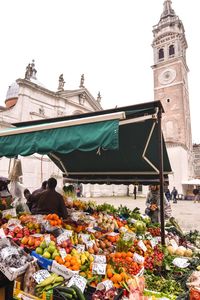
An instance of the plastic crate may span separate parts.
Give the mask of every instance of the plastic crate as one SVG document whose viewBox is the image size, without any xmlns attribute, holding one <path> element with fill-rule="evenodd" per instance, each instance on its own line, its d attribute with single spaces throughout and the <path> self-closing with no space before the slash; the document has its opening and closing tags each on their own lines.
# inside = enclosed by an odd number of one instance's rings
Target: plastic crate
<svg viewBox="0 0 200 300">
<path fill-rule="evenodd" d="M 51 270 L 50 269 L 52 265 L 53 261 L 53 260 L 48 259 L 38 254 L 34 251 L 32 251 L 31 254 L 33 256 L 37 259 L 37 264 L 38 262 L 39 266 L 45 269 Z"/>
</svg>

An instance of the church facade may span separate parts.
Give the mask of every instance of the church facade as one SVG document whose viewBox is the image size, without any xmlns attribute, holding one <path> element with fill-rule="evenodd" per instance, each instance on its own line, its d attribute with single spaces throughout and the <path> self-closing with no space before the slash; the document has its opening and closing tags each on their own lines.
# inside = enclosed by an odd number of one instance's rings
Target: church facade
<svg viewBox="0 0 200 300">
<path fill-rule="evenodd" d="M 60 75 L 58 82 L 58 88 L 55 92 L 48 89 L 42 84 L 38 80 L 36 76 L 37 72 L 34 61 L 27 66 L 24 79 L 17 79 L 8 89 L 5 102 L 5 107 L 0 107 L 0 129 L 12 127 L 12 124 L 20 122 L 41 119 L 55 118 L 60 116 L 84 113 L 100 110 L 102 110 L 101 103 L 101 95 L 98 93 L 96 100 L 85 87 L 84 82 L 84 74 L 81 75 L 79 87 L 75 90 L 67 90 L 64 86 L 65 84 L 63 74 Z M 60 171 L 50 160 L 47 156 L 42 156 L 35 154 L 29 157 L 21 157 L 23 176 L 23 184 L 32 191 L 40 186 L 42 181 L 47 179 L 52 175 L 62 182 L 62 175 Z M 10 171 L 13 163 L 13 159 L 1 158 L 0 161 L 0 172 L 1 176 L 8 177 Z"/>
</svg>

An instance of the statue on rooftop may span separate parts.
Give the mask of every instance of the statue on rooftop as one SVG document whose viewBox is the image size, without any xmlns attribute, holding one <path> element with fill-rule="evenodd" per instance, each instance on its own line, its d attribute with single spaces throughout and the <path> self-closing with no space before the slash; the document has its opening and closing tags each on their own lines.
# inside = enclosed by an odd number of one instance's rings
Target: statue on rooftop
<svg viewBox="0 0 200 300">
<path fill-rule="evenodd" d="M 30 80 L 31 78 L 36 79 L 37 79 L 36 76 L 37 70 L 35 68 L 35 62 L 33 59 L 31 64 L 30 62 L 28 65 L 27 64 L 25 75 L 25 79 Z"/>
<path fill-rule="evenodd" d="M 101 97 L 102 99 L 100 92 L 98 92 L 97 98 L 97 102 L 101 103 L 99 102 L 101 102 Z"/>
<path fill-rule="evenodd" d="M 80 84 L 79 88 L 84 88 L 84 74 L 82 74 L 81 77 Z"/>
<path fill-rule="evenodd" d="M 64 78 L 62 73 L 59 77 L 59 80 L 58 91 L 63 91 L 64 89 L 64 85 L 65 83 Z"/>
</svg>

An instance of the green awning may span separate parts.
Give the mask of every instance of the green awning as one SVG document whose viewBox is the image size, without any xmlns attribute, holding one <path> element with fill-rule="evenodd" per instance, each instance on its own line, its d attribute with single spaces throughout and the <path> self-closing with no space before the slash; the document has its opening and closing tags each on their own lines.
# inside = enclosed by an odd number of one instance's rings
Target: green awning
<svg viewBox="0 0 200 300">
<path fill-rule="evenodd" d="M 69 180 L 94 183 L 95 182 L 120 183 L 141 182 L 149 183 L 159 179 L 159 167 L 158 128 L 157 122 L 153 119 L 149 119 L 142 122 L 120 125 L 119 130 L 119 148 L 117 151 L 104 149 L 103 148 L 96 150 L 84 152 L 77 150 L 67 154 L 53 153 L 49 155 L 49 156 L 62 171 Z M 163 150 L 164 172 L 164 176 L 170 173 L 171 169 L 164 141 L 163 139 Z"/>
<path fill-rule="evenodd" d="M 151 102 L 79 115 L 77 116 L 67 116 L 45 120 L 39 120 L 14 124 L 18 128 L 13 128 L 6 131 L 0 131 L 0 156 L 13 157 L 19 155 L 26 156 L 34 153 L 47 154 L 51 159 L 62 171 L 68 180 L 83 182 L 120 183 L 128 183 L 132 182 L 149 183 L 160 180 L 160 174 L 162 173 L 165 178 L 171 173 L 171 169 L 163 137 L 162 140 L 163 148 L 160 143 L 161 131 L 158 123 L 158 112 L 164 112 L 160 101 L 153 101 Z M 163 158 L 163 171 L 161 173 L 160 162 L 161 155 Z"/>
<path fill-rule="evenodd" d="M 17 155 L 26 156 L 36 153 L 43 155 L 44 154 L 48 154 L 52 152 L 57 152 L 61 154 L 66 154 L 76 150 L 83 151 L 88 151 L 97 150 L 98 148 L 113 149 L 118 149 L 118 134 L 119 120 L 111 120 L 109 121 L 105 121 L 67 127 L 49 129 L 38 131 L 28 132 L 26 131 L 32 127 L 19 128 L 24 133 L 14 134 L 18 129 L 14 128 L 3 132 L 9 134 L 4 136 L 0 136 L 0 157 L 5 156 L 9 158 L 17 156 Z M 38 130 L 39 126 L 35 129 Z"/>
</svg>

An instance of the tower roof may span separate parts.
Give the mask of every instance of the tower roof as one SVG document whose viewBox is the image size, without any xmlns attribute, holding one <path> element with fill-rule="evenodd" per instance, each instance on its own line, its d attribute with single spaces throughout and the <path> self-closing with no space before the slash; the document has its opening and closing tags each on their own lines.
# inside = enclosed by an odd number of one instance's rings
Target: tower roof
<svg viewBox="0 0 200 300">
<path fill-rule="evenodd" d="M 173 10 L 171 6 L 172 2 L 171 0 L 165 0 L 163 4 L 163 11 L 160 18 L 161 19 L 165 18 L 169 16 L 174 16 L 176 15 L 174 10 Z"/>
</svg>

